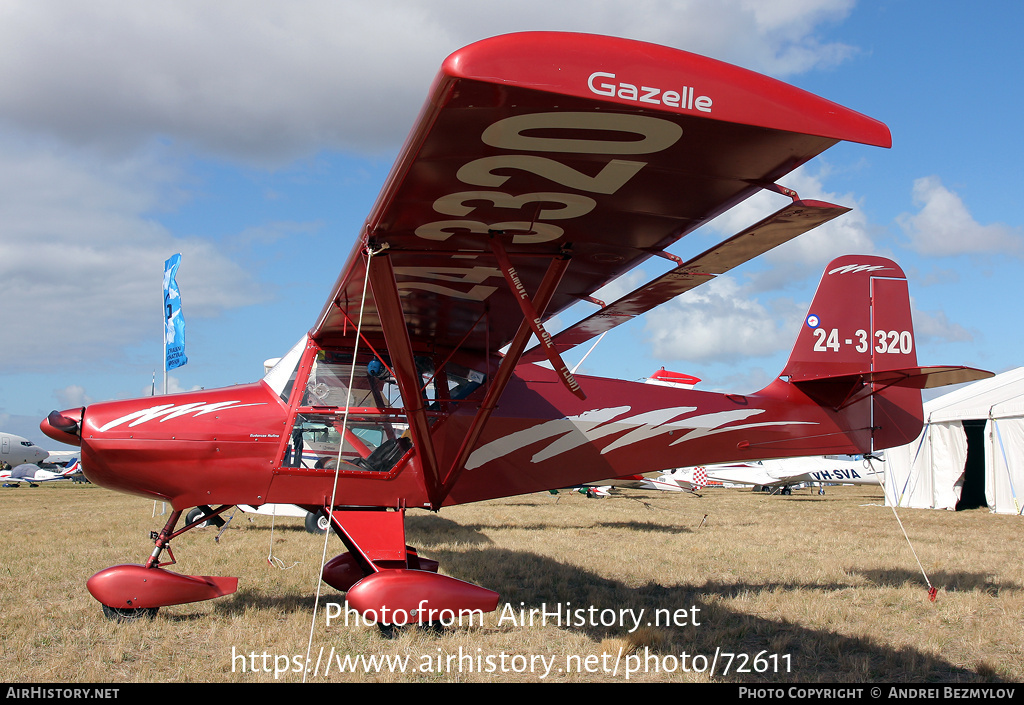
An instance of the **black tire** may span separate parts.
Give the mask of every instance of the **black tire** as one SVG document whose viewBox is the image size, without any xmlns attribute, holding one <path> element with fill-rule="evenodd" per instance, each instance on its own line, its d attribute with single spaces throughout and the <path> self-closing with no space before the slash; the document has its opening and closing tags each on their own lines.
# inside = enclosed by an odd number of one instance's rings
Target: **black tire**
<svg viewBox="0 0 1024 705">
<path fill-rule="evenodd" d="M 330 526 L 330 520 L 321 510 L 314 513 L 307 513 L 305 520 L 305 529 L 308 533 L 321 535 L 327 532 Z"/>
<path fill-rule="evenodd" d="M 108 620 L 120 623 L 125 623 L 138 621 L 144 619 L 154 619 L 159 609 L 158 607 L 142 608 L 121 608 L 111 607 L 106 604 L 102 605 L 103 614 Z"/>
<path fill-rule="evenodd" d="M 196 507 L 188 512 L 186 516 L 186 525 L 189 525 L 205 516 L 206 513 L 200 508 Z M 204 522 L 196 526 L 196 528 L 202 528 L 208 526 L 210 522 Z"/>
<path fill-rule="evenodd" d="M 389 640 L 396 639 L 401 636 L 401 634 L 405 632 L 408 625 L 400 625 L 380 623 L 378 621 L 377 627 L 380 634 L 383 638 Z"/>
<path fill-rule="evenodd" d="M 186 516 L 186 526 L 198 520 L 204 516 L 210 511 L 209 507 L 196 507 L 188 512 Z M 218 516 L 196 526 L 196 528 L 201 528 L 211 526 L 220 527 L 224 525 L 224 520 Z"/>
</svg>

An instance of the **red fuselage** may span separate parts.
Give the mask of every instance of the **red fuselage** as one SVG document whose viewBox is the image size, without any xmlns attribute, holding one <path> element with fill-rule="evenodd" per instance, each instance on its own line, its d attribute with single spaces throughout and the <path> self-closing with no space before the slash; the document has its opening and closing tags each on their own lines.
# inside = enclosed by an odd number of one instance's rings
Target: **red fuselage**
<svg viewBox="0 0 1024 705">
<path fill-rule="evenodd" d="M 538 366 L 520 365 L 460 476 L 443 503 L 454 504 L 536 491 L 625 475 L 706 463 L 840 452 L 864 452 L 869 441 L 866 401 L 835 412 L 811 401 L 796 387 L 780 380 L 756 395 L 726 395 L 590 377 L 579 377 L 588 399 L 582 401 L 566 391 L 552 371 Z M 287 446 L 295 414 L 265 382 L 214 390 L 95 404 L 86 409 L 61 412 L 69 418 L 81 413 L 82 462 L 89 480 L 104 487 L 170 502 L 177 510 L 197 505 L 286 503 L 322 507 L 334 496 L 335 469 L 296 466 L 286 463 Z M 429 492 L 415 449 L 387 472 L 367 472 L 343 463 L 335 504 L 394 507 L 429 507 Z M 472 421 L 474 408 L 469 402 L 446 417 L 438 413 L 430 430 L 441 469 L 447 469 Z M 44 421 L 42 429 L 55 437 L 61 434 Z M 343 408 L 327 414 L 341 424 Z"/>
</svg>

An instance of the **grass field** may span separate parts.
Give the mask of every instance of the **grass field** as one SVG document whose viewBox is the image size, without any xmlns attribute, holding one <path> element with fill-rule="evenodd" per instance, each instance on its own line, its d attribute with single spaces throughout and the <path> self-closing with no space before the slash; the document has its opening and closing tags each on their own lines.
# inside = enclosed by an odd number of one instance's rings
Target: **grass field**
<svg viewBox="0 0 1024 705">
<path fill-rule="evenodd" d="M 342 611 L 343 596 L 323 585 L 314 622 L 323 539 L 303 532 L 300 520 L 236 514 L 223 532 L 207 527 L 174 540 L 177 573 L 239 576 L 239 592 L 213 601 L 162 608 L 156 618 L 123 625 L 107 621 L 84 585 L 93 572 L 120 563 L 144 563 L 153 545 L 147 535 L 163 524 L 152 503 L 88 485 L 54 484 L 0 490 L 0 584 L 3 596 L 0 643 L 7 682 L 295 682 L 308 663 L 307 682 L 376 681 L 551 681 L 912 682 L 1024 682 L 1024 576 L 1020 540 L 1024 519 L 976 510 L 961 513 L 903 509 L 899 514 L 939 598 L 929 601 L 925 580 L 879 488 L 833 487 L 823 498 L 807 490 L 786 497 L 723 489 L 708 489 L 703 497 L 651 492 L 591 500 L 574 493 L 539 494 L 445 509 L 437 514 L 410 510 L 407 541 L 441 563 L 441 572 L 499 591 L 499 610 L 477 623 L 438 631 L 410 627 L 387 639 L 373 626 L 324 620 L 327 609 Z M 343 550 L 337 538 L 330 537 L 327 558 Z"/>
</svg>

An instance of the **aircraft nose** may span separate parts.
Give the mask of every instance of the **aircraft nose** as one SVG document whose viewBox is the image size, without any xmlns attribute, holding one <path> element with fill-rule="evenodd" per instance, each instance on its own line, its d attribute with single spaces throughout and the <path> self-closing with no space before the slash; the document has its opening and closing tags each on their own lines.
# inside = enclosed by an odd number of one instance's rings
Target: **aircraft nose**
<svg viewBox="0 0 1024 705">
<path fill-rule="evenodd" d="M 62 443 L 79 446 L 81 445 L 81 424 L 84 416 L 85 408 L 81 407 L 63 411 L 52 411 L 40 424 L 40 430 L 50 438 Z"/>
</svg>

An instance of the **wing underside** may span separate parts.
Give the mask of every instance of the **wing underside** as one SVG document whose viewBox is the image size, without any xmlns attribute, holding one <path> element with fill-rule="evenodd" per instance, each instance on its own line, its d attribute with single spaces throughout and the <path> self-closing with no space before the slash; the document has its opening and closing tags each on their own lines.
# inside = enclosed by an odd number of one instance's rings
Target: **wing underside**
<svg viewBox="0 0 1024 705">
<path fill-rule="evenodd" d="M 763 188 L 790 194 L 794 203 L 707 252 L 612 305 L 596 327 L 601 328 L 648 309 L 846 210 L 830 204 L 800 201 L 775 181 L 842 139 L 887 146 L 891 137 L 883 124 L 798 89 L 739 68 L 677 50 L 615 38 L 563 33 L 525 33 L 488 39 L 456 52 L 443 64 L 418 119 L 311 334 L 310 343 L 344 357 L 357 344 L 368 347 L 396 381 L 432 507 L 436 507 L 453 488 L 532 338 L 540 342 L 528 359 L 548 359 L 570 393 L 586 396 L 560 358 L 560 350 L 594 331 L 593 320 L 555 341 L 544 328 L 544 322 L 653 256 L 666 257 L 665 248 Z M 474 415 L 457 447 L 435 447 L 431 429 L 441 416 L 458 412 Z M 428 398 L 424 379 L 448 378 L 434 387 L 438 396 Z M 458 379 L 470 384 L 455 390 L 452 370 L 458 367 Z"/>
<path fill-rule="evenodd" d="M 387 259 L 412 346 L 421 352 L 459 352 L 468 357 L 487 358 L 513 340 L 524 317 L 520 299 L 533 300 L 557 261 L 567 261 L 540 317 L 544 320 L 586 297 L 724 211 L 775 181 L 841 139 L 888 145 L 888 130 L 880 123 L 777 81 L 685 52 L 630 41 L 588 35 L 533 33 L 490 39 L 457 52 L 442 67 L 425 106 L 366 225 L 362 237 L 311 334 L 325 345 L 349 330 L 361 307 L 364 336 L 384 342 L 378 289 L 362 294 L 367 250 Z M 707 272 L 695 266 L 665 276 L 691 284 L 652 282 L 645 299 L 659 299 L 685 289 Z M 718 250 L 719 260 L 764 250 L 749 236 Z M 512 281 L 500 267 L 496 249 L 504 249 L 514 270 Z M 824 203 L 831 215 L 843 211 Z"/>
</svg>

